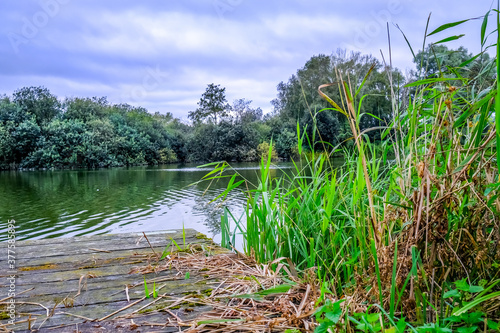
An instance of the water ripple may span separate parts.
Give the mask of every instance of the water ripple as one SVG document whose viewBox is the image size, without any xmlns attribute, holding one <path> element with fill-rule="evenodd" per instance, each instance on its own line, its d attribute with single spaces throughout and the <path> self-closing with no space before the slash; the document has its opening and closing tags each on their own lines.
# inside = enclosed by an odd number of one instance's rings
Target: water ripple
<svg viewBox="0 0 500 333">
<path fill-rule="evenodd" d="M 22 239 L 49 238 L 115 232 L 133 232 L 188 228 L 194 228 L 213 237 L 220 231 L 220 215 L 225 204 L 236 214 L 241 214 L 246 204 L 246 198 L 238 192 L 228 197 L 222 206 L 221 200 L 210 202 L 223 192 L 227 185 L 228 179 L 222 179 L 209 185 L 208 182 L 188 186 L 197 182 L 212 168 L 181 167 L 170 166 L 166 167 L 141 167 L 98 170 L 68 170 L 62 171 L 0 172 L 0 242 L 7 239 L 7 221 L 14 219 L 16 224 L 16 238 Z M 256 181 L 260 166 L 253 164 L 234 165 L 234 169 L 252 182 Z M 288 169 L 292 166 L 284 164 L 274 168 Z M 273 173 L 278 175 L 280 170 Z"/>
</svg>

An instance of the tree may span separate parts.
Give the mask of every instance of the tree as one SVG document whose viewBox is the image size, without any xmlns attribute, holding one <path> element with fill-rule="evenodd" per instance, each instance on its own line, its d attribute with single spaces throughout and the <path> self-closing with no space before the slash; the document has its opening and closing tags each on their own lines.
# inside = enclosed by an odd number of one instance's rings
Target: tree
<svg viewBox="0 0 500 333">
<path fill-rule="evenodd" d="M 88 121 L 94 118 L 100 118 L 104 116 L 106 108 L 108 104 L 106 97 L 79 98 L 78 97 L 74 98 L 66 98 L 64 103 L 66 110 L 64 117 L 68 119 L 78 119 L 84 121 Z"/>
<path fill-rule="evenodd" d="M 48 123 L 61 113 L 61 105 L 56 96 L 52 95 L 47 88 L 41 86 L 39 87 L 25 87 L 14 92 L 13 97 L 13 102 L 19 106 L 23 111 L 31 114 L 36 117 L 36 122 L 40 125 Z"/>
<path fill-rule="evenodd" d="M 238 122 L 244 123 L 248 123 L 257 121 L 261 120 L 263 113 L 262 109 L 259 107 L 255 109 L 250 106 L 252 102 L 251 100 L 247 100 L 243 98 L 242 99 L 238 99 L 234 101 L 231 107 L 231 111 L 235 114 L 236 120 Z"/>
<path fill-rule="evenodd" d="M 424 51 L 419 51 L 413 60 L 416 65 L 417 71 L 413 74 L 415 80 L 421 77 L 427 77 L 446 76 L 450 74 L 449 67 L 456 71 L 463 77 L 468 79 L 468 85 L 475 84 L 481 90 L 492 85 L 496 78 L 495 59 L 491 59 L 487 51 L 479 55 L 473 60 L 469 61 L 474 57 L 466 48 L 462 46 L 455 50 L 451 49 L 444 45 L 439 45 L 429 44 Z M 458 81 L 449 81 L 450 84 L 457 85 L 462 84 Z"/>
<path fill-rule="evenodd" d="M 323 149 L 328 146 L 321 141 L 327 142 L 335 146 L 352 136 L 346 117 L 338 112 L 327 109 L 319 113 L 319 111 L 332 106 L 318 94 L 318 87 L 322 84 L 340 81 L 339 73 L 344 81 L 349 81 L 353 89 L 359 87 L 373 66 L 371 73 L 367 78 L 361 91 L 357 96 L 355 103 L 359 105 L 361 98 L 365 96 L 361 105 L 361 129 L 384 125 L 390 121 L 391 113 L 390 84 L 382 65 L 378 60 L 370 55 L 363 55 L 359 53 L 348 53 L 343 50 L 339 50 L 330 56 L 324 55 L 314 56 L 286 82 L 281 82 L 278 86 L 278 97 L 271 102 L 275 108 L 274 112 L 279 118 L 279 122 L 266 121 L 273 124 L 272 134 L 274 139 L 278 140 L 279 133 L 290 132 L 295 133 L 297 121 L 302 128 L 307 127 L 306 131 L 311 141 L 314 136 L 314 148 Z M 277 146 L 278 153 L 283 157 L 288 156 L 293 152 L 291 146 L 287 146 L 292 136 L 287 134 L 281 138 L 280 142 Z M 326 89 L 325 92 L 335 101 L 341 104 L 344 96 L 335 85 Z M 395 84 L 402 83 L 402 74 L 395 69 L 393 73 Z M 380 138 L 379 131 L 368 132 L 372 140 Z"/>
<path fill-rule="evenodd" d="M 22 110 L 19 106 L 11 102 L 6 97 L 0 101 L 0 169 L 6 169 L 19 166 L 22 162 L 36 147 L 37 142 L 40 136 L 40 128 L 35 120 L 35 116 Z"/>
<path fill-rule="evenodd" d="M 202 95 L 198 104 L 199 107 L 194 111 L 189 111 L 188 118 L 192 120 L 196 124 L 203 123 L 201 122 L 208 121 L 217 124 L 219 119 L 228 115 L 229 106 L 226 99 L 225 92 L 225 88 L 221 88 L 220 85 L 216 85 L 212 83 L 207 86 L 206 91 Z"/>
<path fill-rule="evenodd" d="M 429 44 L 424 51 L 419 51 L 413 60 L 417 68 L 417 74 L 420 73 L 426 77 L 433 77 L 437 75 L 441 72 L 448 72 L 447 66 L 455 68 L 473 56 L 467 52 L 469 51 L 462 46 L 455 50 L 449 50 L 447 46 L 443 45 L 439 45 Z"/>
</svg>

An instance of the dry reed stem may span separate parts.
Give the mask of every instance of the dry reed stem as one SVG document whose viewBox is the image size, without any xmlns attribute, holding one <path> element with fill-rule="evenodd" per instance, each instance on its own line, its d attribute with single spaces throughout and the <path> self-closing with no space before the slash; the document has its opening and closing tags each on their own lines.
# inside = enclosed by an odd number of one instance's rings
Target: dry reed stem
<svg viewBox="0 0 500 333">
<path fill-rule="evenodd" d="M 155 268 L 149 266 L 134 268 L 132 273 L 144 274 L 174 269 L 182 273 L 186 272 L 199 273 L 210 276 L 210 279 L 219 279 L 224 282 L 218 284 L 208 295 L 198 295 L 194 298 L 187 296 L 179 299 L 169 306 L 161 310 L 169 313 L 172 317 L 165 326 L 190 327 L 186 332 L 233 332 L 240 331 L 263 332 L 275 332 L 287 329 L 299 329 L 312 332 L 317 325 L 312 316 L 315 310 L 315 303 L 319 297 L 320 292 L 318 286 L 311 283 L 300 282 L 292 277 L 295 281 L 288 292 L 264 296 L 260 299 L 250 299 L 243 295 L 254 294 L 262 290 L 270 289 L 285 283 L 280 272 L 285 272 L 286 268 L 278 259 L 268 265 L 257 264 L 254 259 L 236 254 L 221 254 L 208 257 L 202 251 L 192 253 L 174 253 L 164 264 L 160 261 Z M 212 310 L 203 314 L 201 318 L 189 321 L 182 321 L 179 315 L 171 308 L 177 305 L 183 305 L 188 303 L 196 303 L 211 306 Z M 121 317 L 128 318 L 140 310 Z M 223 320 L 241 319 L 237 322 Z M 217 319 L 223 322 L 210 322 Z M 146 298 L 134 302 L 137 304 Z M 152 303 L 140 308 L 144 309 Z M 101 319 L 109 318 L 112 314 Z M 311 282 L 316 280 L 310 277 Z M 275 265 L 275 269 L 270 268 Z"/>
</svg>

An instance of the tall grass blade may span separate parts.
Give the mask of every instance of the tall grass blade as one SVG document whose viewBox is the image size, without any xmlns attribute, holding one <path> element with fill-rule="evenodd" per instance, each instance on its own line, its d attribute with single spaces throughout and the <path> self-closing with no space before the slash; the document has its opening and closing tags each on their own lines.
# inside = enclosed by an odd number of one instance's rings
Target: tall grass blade
<svg viewBox="0 0 500 333">
<path fill-rule="evenodd" d="M 151 298 L 150 297 L 149 291 L 147 286 L 146 277 L 144 276 L 143 275 L 144 281 L 145 297 L 147 298 Z"/>
<path fill-rule="evenodd" d="M 496 50 L 497 80 L 497 85 L 496 87 L 497 93 L 496 97 L 500 96 L 500 0 L 497 5 L 497 43 Z M 495 98 L 495 113 L 496 135 L 496 151 L 499 152 L 500 150 L 500 98 Z M 500 174 L 500 158 L 497 157 L 497 168 Z"/>
<path fill-rule="evenodd" d="M 440 26 L 427 35 L 428 36 L 430 36 L 445 30 L 456 26 L 464 23 L 470 20 L 471 19 L 465 19 L 467 20 L 463 20 L 451 23 L 444 24 Z"/>
<path fill-rule="evenodd" d="M 490 11 L 489 11 L 485 14 L 481 27 L 481 46 L 484 46 L 486 42 L 486 40 L 485 35 L 488 22 L 488 18 L 489 18 Z"/>
<path fill-rule="evenodd" d="M 452 41 L 457 40 L 465 36 L 465 34 L 460 34 L 462 35 L 457 35 L 448 37 L 438 41 L 433 44 L 439 44 L 448 42 Z"/>
</svg>

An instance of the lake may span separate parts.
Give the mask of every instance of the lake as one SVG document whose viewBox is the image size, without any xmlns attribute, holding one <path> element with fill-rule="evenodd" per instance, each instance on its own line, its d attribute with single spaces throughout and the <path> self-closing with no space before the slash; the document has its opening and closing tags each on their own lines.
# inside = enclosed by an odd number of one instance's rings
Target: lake
<svg viewBox="0 0 500 333">
<path fill-rule="evenodd" d="M 77 236 L 95 234 L 152 231 L 187 228 L 193 228 L 220 242 L 220 215 L 223 209 L 219 204 L 209 202 L 226 188 L 228 178 L 214 182 L 208 187 L 209 183 L 205 182 L 191 186 L 209 172 L 211 168 L 198 168 L 194 165 L 165 165 L 92 170 L 18 171 L 0 172 L 0 242 L 7 239 L 7 220 L 16 220 L 16 236 L 17 240 L 44 238 Z M 232 165 L 242 176 L 254 182 L 260 173 L 258 163 L 239 163 Z M 240 194 L 229 199 L 226 204 L 234 214 L 243 214 L 246 203 L 244 196 Z M 273 176 L 278 176 L 292 167 L 292 163 L 280 163 L 277 169 L 273 170 Z"/>
</svg>

